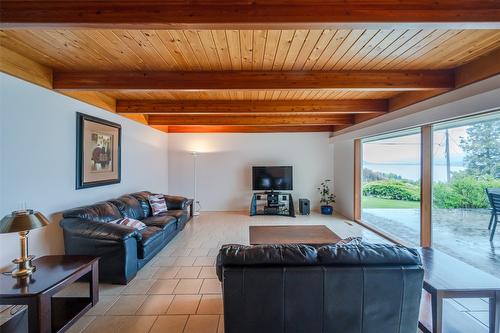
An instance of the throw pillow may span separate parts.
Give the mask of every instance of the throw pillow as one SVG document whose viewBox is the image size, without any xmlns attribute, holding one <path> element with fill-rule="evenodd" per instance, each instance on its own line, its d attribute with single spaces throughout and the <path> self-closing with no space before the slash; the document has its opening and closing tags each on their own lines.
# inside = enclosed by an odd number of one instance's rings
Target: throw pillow
<svg viewBox="0 0 500 333">
<path fill-rule="evenodd" d="M 342 239 L 335 244 L 338 245 L 348 245 L 346 244 L 353 245 L 360 245 L 362 242 L 362 237 L 349 237 Z"/>
<path fill-rule="evenodd" d="M 113 223 L 128 226 L 132 227 L 138 230 L 141 230 L 147 227 L 146 226 L 143 222 L 130 218 L 121 218 L 116 220 L 110 221 L 110 223 Z"/>
<path fill-rule="evenodd" d="M 149 196 L 148 200 L 152 209 L 152 213 L 154 217 L 155 216 L 168 211 L 167 205 L 165 199 L 163 195 L 151 195 L 153 196 Z"/>
</svg>

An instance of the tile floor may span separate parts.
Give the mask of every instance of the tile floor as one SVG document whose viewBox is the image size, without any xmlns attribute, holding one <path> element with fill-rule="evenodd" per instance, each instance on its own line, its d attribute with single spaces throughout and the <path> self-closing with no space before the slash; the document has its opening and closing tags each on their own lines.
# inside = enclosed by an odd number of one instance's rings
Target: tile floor
<svg viewBox="0 0 500 333">
<path fill-rule="evenodd" d="M 327 217 L 316 214 L 308 216 L 299 216 L 294 219 L 283 217 L 250 217 L 242 212 L 204 212 L 187 224 L 186 228 L 159 253 L 152 261 L 147 264 L 127 286 L 100 284 L 100 302 L 93 308 L 72 327 L 68 332 L 101 333 L 107 332 L 132 333 L 152 332 L 173 333 L 216 333 L 223 332 L 223 312 L 221 286 L 215 274 L 215 258 L 221 245 L 229 243 L 248 244 L 248 225 L 297 224 L 325 224 L 341 237 L 360 235 L 370 241 L 383 241 L 378 236 L 341 217 Z M 75 284 L 63 292 L 67 295 L 80 295 L 88 292 L 86 284 Z"/>
<path fill-rule="evenodd" d="M 127 286 L 104 284 L 100 284 L 100 299 L 98 304 L 93 308 L 72 327 L 68 332 L 99 333 L 160 333 L 220 333 L 224 332 L 221 287 L 215 272 L 215 258 L 221 245 L 231 243 L 248 244 L 249 239 L 248 230 L 249 225 L 324 224 L 341 237 L 354 236 L 362 236 L 367 242 L 386 242 L 381 237 L 340 216 L 325 216 L 314 214 L 295 218 L 263 216 L 250 217 L 244 212 L 204 212 L 188 223 L 185 229 L 178 235 L 154 258 L 149 262 Z M 485 304 L 481 303 L 454 305 L 475 323 L 485 320 L 478 315 L 483 315 Z M 63 291 L 66 296 L 77 296 L 88 293 L 88 284 L 75 284 Z M 0 323 L 8 319 L 2 317 L 4 310 L 0 315 Z"/>
</svg>

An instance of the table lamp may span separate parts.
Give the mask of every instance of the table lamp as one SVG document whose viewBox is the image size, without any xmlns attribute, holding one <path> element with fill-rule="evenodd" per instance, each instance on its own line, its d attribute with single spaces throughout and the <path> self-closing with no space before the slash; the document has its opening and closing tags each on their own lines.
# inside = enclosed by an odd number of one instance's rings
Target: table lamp
<svg viewBox="0 0 500 333">
<path fill-rule="evenodd" d="M 49 224 L 48 220 L 42 213 L 29 209 L 13 211 L 11 214 L 5 216 L 0 222 L 0 233 L 9 233 L 18 232 L 20 238 L 21 256 L 13 261 L 18 267 L 11 272 L 13 277 L 21 277 L 30 275 L 37 269 L 31 264 L 34 256 L 28 255 L 28 240 L 27 236 L 30 230 L 45 226 Z"/>
</svg>

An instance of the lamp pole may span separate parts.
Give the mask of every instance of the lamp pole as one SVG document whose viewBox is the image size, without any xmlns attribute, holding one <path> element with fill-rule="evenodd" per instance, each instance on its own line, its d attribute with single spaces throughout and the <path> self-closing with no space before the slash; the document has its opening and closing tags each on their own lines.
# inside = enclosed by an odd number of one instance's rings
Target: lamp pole
<svg viewBox="0 0 500 333">
<path fill-rule="evenodd" d="M 197 210 L 198 199 L 197 201 L 197 160 L 198 152 L 194 151 L 191 153 L 193 157 L 193 176 L 194 182 L 193 180 L 194 187 L 193 191 L 194 195 L 193 212 L 193 216 L 197 216 L 201 213 Z"/>
</svg>

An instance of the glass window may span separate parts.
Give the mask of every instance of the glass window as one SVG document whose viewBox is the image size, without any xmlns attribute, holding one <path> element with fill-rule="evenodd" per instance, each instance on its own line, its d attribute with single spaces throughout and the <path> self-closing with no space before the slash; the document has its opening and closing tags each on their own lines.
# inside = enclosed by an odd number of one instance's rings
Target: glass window
<svg viewBox="0 0 500 333">
<path fill-rule="evenodd" d="M 500 255 L 495 253 L 495 244 L 500 244 L 500 225 L 494 239 L 490 243 L 490 232 L 488 228 L 491 214 L 489 201 L 485 189 L 500 189 L 500 112 L 481 116 L 465 118 L 460 120 L 435 125 L 433 129 L 433 190 L 432 233 L 433 247 L 492 274 L 500 276 Z"/>
<path fill-rule="evenodd" d="M 416 130 L 406 131 L 368 139 L 362 141 L 362 192 L 361 215 L 363 222 L 373 226 L 385 233 L 407 244 L 418 246 L 420 241 L 420 135 L 420 129 Z"/>
</svg>

